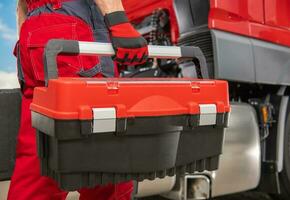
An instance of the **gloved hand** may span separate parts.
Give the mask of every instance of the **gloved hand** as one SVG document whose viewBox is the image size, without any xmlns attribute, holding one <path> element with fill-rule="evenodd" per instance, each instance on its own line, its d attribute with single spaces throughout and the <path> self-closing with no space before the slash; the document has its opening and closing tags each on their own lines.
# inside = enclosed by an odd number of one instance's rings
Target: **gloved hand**
<svg viewBox="0 0 290 200">
<path fill-rule="evenodd" d="M 117 11 L 105 15 L 105 22 L 109 30 L 113 47 L 115 49 L 116 55 L 112 58 L 118 63 L 124 65 L 137 65 L 142 64 L 146 62 L 148 57 L 148 49 L 146 40 L 140 35 L 130 23 L 124 11 Z"/>
</svg>

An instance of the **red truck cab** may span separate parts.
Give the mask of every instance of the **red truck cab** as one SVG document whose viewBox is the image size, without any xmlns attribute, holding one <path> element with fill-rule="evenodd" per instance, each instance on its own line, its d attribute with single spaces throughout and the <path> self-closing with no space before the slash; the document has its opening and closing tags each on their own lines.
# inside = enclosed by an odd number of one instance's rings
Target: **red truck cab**
<svg viewBox="0 0 290 200">
<path fill-rule="evenodd" d="M 168 15 L 170 27 L 169 33 L 172 45 L 198 46 L 203 52 L 207 60 L 207 67 L 211 78 L 228 80 L 230 85 L 230 97 L 234 103 L 232 116 L 242 122 L 244 117 L 234 112 L 235 106 L 248 105 L 249 112 L 255 108 L 254 114 L 257 118 L 257 127 L 261 127 L 258 133 L 253 131 L 250 136 L 256 135 L 261 140 L 256 144 L 262 156 L 260 164 L 254 168 L 259 170 L 261 174 L 251 173 L 254 170 L 249 170 L 252 175 L 253 182 L 258 181 L 258 185 L 247 189 L 253 189 L 259 185 L 259 189 L 268 193 L 282 194 L 285 199 L 289 199 L 290 193 L 290 138 L 290 116 L 289 96 L 290 76 L 290 0 L 168 0 L 149 0 L 145 1 L 123 0 L 124 5 L 131 21 L 136 25 L 148 26 L 141 22 L 157 10 L 164 10 Z M 263 121 L 262 107 L 270 112 L 270 121 Z M 221 161 L 221 165 L 232 170 L 238 170 L 229 164 Z M 239 177 L 234 177 L 235 181 L 232 185 L 245 183 L 245 179 L 238 181 Z M 227 137 L 226 133 L 225 149 L 228 149 Z M 228 184 L 228 191 L 223 192 L 229 192 L 231 184 Z M 242 142 L 236 138 L 237 143 Z M 248 143 L 254 142 L 252 138 Z M 222 166 L 218 173 L 224 169 Z M 219 174 L 229 175 L 225 172 Z M 227 185 L 224 181 L 221 185 Z M 233 163 L 236 159 L 232 157 Z M 241 134 L 245 134 L 241 129 Z"/>
</svg>

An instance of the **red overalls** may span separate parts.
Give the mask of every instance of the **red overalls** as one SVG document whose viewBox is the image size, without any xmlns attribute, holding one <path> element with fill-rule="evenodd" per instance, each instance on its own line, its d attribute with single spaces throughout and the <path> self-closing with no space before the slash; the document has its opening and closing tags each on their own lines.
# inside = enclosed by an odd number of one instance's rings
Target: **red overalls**
<svg viewBox="0 0 290 200">
<path fill-rule="evenodd" d="M 35 131 L 31 126 L 31 114 L 29 109 L 33 96 L 33 89 L 37 86 L 44 86 L 43 57 L 43 53 L 44 47 L 48 40 L 53 38 L 70 39 L 82 41 L 101 41 L 106 42 L 106 38 L 107 33 L 102 23 L 97 23 L 102 21 L 100 14 L 94 12 L 95 5 L 87 3 L 92 0 L 27 0 L 29 11 L 28 18 L 23 25 L 21 29 L 19 44 L 19 62 L 22 66 L 18 71 L 20 82 L 23 83 L 22 91 L 23 95 L 22 100 L 21 123 L 18 138 L 16 164 L 8 196 L 8 200 L 65 200 L 67 193 L 60 190 L 56 184 L 51 178 L 40 176 L 40 164 L 37 156 L 36 147 L 36 139 Z M 111 76 L 117 72 L 110 59 L 103 57 L 103 58 L 83 56 L 59 56 L 58 61 L 59 76 L 90 76 L 94 77 Z M 80 189 L 80 200 L 130 200 L 134 185 L 130 182 L 116 185 L 98 186 L 92 189 Z"/>
</svg>

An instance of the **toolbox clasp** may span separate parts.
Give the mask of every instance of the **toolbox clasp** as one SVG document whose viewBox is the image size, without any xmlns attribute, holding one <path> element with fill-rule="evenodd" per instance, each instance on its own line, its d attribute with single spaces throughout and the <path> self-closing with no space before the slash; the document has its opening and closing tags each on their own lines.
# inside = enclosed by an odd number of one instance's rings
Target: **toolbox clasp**
<svg viewBox="0 0 290 200">
<path fill-rule="evenodd" d="M 116 109 L 114 108 L 93 108 L 93 119 L 92 132 L 93 134 L 102 133 L 111 133 L 116 131 Z"/>
<path fill-rule="evenodd" d="M 119 83 L 116 81 L 108 81 L 107 84 L 107 88 L 109 93 L 116 94 L 118 93 L 119 89 Z"/>
</svg>

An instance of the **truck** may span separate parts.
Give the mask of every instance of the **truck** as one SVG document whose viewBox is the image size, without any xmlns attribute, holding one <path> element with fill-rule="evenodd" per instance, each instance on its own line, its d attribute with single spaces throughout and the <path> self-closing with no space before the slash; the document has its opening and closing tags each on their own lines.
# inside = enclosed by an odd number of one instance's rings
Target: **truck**
<svg viewBox="0 0 290 200">
<path fill-rule="evenodd" d="M 251 190 L 256 190 L 271 194 L 274 198 L 283 199 L 290 199 L 290 142 L 289 131 L 290 125 L 289 110 L 290 60 L 290 0 L 284 0 L 161 0 L 150 0 L 144 1 L 124 0 L 124 5 L 131 21 L 136 27 L 151 44 L 165 45 L 196 46 L 202 50 L 206 58 L 208 74 L 205 78 L 229 80 L 229 91 L 232 109 L 229 126 L 226 132 L 224 149 L 219 169 L 210 175 L 212 196 L 218 196 Z M 201 177 L 209 175 L 205 174 L 189 174 L 184 177 L 177 177 L 173 180 L 167 180 L 167 185 L 158 183 L 144 184 L 140 186 L 140 196 L 156 193 L 161 193 L 169 199 L 202 199 L 201 191 L 208 191 L 207 186 Z M 196 62 L 188 63 L 176 63 L 172 61 L 156 61 L 160 69 L 167 69 L 171 67 L 171 72 L 179 71 L 177 76 L 202 78 L 203 66 Z M 163 70 L 166 75 L 171 74 Z"/>
<path fill-rule="evenodd" d="M 267 193 L 276 199 L 285 200 L 290 199 L 290 113 L 289 96 L 290 74 L 290 1 L 286 0 L 162 0 L 148 0 L 144 1 L 128 0 L 122 0 L 131 22 L 148 41 L 151 45 L 180 46 L 195 46 L 200 48 L 206 59 L 206 63 L 199 60 L 180 62 L 175 60 L 153 59 L 144 65 L 126 71 L 122 76 L 173 77 L 185 77 L 209 79 L 220 79 L 229 81 L 229 91 L 231 103 L 231 113 L 229 119 L 229 126 L 226 130 L 223 151 L 217 171 L 209 172 L 188 173 L 184 175 L 178 175 L 152 180 L 146 180 L 136 184 L 135 199 L 159 195 L 165 198 L 175 200 L 183 200 L 206 199 L 252 190 Z M 5 159 L 1 162 L 9 163 L 9 167 L 0 172 L 1 180 L 8 180 L 11 175 L 13 167 L 13 153 L 15 146 L 15 139 L 17 132 L 17 123 L 11 123 L 3 133 L 7 135 L 7 141 L 2 141 L 5 146 L 9 146 L 8 150 L 11 157 Z M 19 120 L 18 106 L 21 99 L 17 90 L 1 91 L 0 100 L 10 115 L 9 120 L 15 122 Z"/>
</svg>

